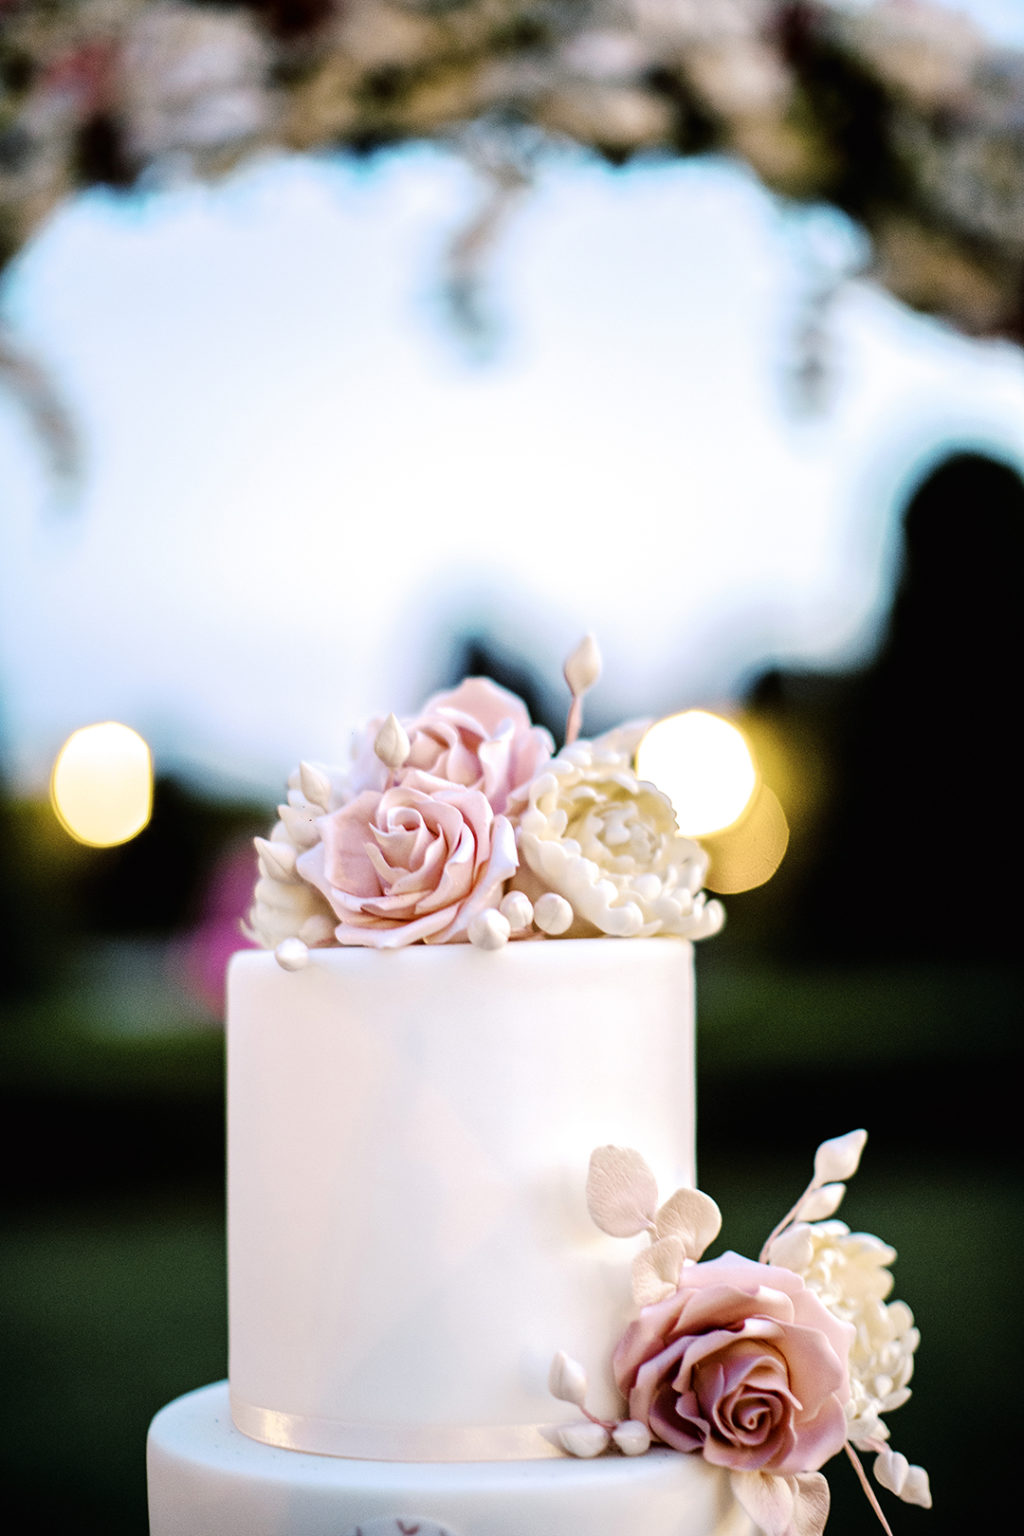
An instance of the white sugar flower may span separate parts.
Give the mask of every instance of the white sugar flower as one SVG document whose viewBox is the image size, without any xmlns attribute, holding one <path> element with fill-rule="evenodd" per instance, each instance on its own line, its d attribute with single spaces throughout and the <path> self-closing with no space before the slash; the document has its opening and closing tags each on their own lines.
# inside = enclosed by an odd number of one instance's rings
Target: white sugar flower
<svg viewBox="0 0 1024 1536">
<path fill-rule="evenodd" d="M 521 860 L 531 874 L 522 882 L 533 897 L 540 891 L 553 891 L 570 903 L 577 921 L 571 932 L 596 932 L 616 936 L 674 934 L 698 939 L 720 928 L 723 915 L 719 903 L 706 901 L 701 889 L 708 861 L 699 846 L 679 833 L 670 801 L 656 787 L 636 777 L 620 737 L 599 741 L 578 741 L 563 750 L 532 783 L 517 835 Z"/>
<path fill-rule="evenodd" d="M 851 1392 L 847 1407 L 848 1431 L 851 1442 L 862 1450 L 876 1449 L 890 1434 L 881 1417 L 909 1399 L 914 1354 L 920 1339 L 909 1307 L 901 1301 L 885 1302 L 894 1282 L 888 1268 L 896 1257 L 895 1250 L 871 1234 L 851 1233 L 843 1222 L 828 1221 L 794 1226 L 772 1245 L 770 1260 L 796 1270 L 835 1316 L 854 1325 L 856 1332 L 849 1359 Z"/>
<path fill-rule="evenodd" d="M 250 938 L 265 948 L 274 949 L 285 940 L 298 938 L 312 948 L 332 944 L 336 921 L 324 896 L 297 873 L 297 856 L 320 840 L 316 820 L 339 799 L 340 792 L 333 774 L 319 765 L 303 764 L 289 777 L 287 803 L 279 807 L 278 818 L 268 839 L 256 838 L 259 874 L 245 930 Z"/>
</svg>

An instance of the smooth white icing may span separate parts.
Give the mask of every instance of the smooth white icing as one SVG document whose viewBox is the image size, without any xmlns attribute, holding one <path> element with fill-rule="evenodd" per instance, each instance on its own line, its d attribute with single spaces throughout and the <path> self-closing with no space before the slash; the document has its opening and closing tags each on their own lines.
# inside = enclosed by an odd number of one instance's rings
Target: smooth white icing
<svg viewBox="0 0 1024 1536">
<path fill-rule="evenodd" d="M 560 1460 L 450 1465 L 366 1462 L 283 1450 L 248 1439 L 232 1426 L 225 1382 L 188 1394 L 162 1409 L 151 1426 L 147 1453 L 151 1536 L 401 1536 L 419 1523 L 419 1536 L 434 1536 L 437 1526 L 448 1536 L 753 1536 L 753 1526 L 731 1496 L 728 1474 L 696 1457 L 658 1449 L 637 1457 L 610 1455 L 591 1461 Z"/>
<path fill-rule="evenodd" d="M 237 1418 L 249 1431 L 320 1451 L 337 1450 L 402 1458 L 410 1445 L 433 1443 L 441 1455 L 489 1457 L 551 1454 L 543 1427 L 565 1419 L 546 1389 L 551 1357 L 562 1348 L 586 1366 L 594 1411 L 614 1415 L 620 1404 L 609 1374 L 610 1353 L 630 1313 L 629 1277 L 621 1243 L 594 1230 L 583 1197 L 590 1151 L 601 1144 L 642 1145 L 662 1188 L 694 1183 L 692 948 L 684 939 L 522 941 L 487 954 L 470 945 L 313 951 L 305 968 L 289 975 L 268 952 L 236 955 L 229 978 L 229 1249 L 230 1377 Z"/>
</svg>

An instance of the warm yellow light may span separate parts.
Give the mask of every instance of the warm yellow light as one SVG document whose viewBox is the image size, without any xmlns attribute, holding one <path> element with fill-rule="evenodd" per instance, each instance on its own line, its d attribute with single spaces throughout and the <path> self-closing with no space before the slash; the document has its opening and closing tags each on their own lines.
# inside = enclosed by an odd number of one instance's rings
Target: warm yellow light
<svg viewBox="0 0 1024 1536">
<path fill-rule="evenodd" d="M 733 894 L 753 889 L 765 883 L 775 874 L 787 850 L 789 839 L 789 828 L 782 805 L 772 790 L 761 781 L 752 801 L 740 820 L 719 834 L 706 839 L 703 846 L 711 859 L 705 884 L 708 889 L 720 894 Z"/>
<path fill-rule="evenodd" d="M 51 777 L 50 789 L 52 805 L 63 826 L 76 841 L 95 847 L 107 847 L 126 842 L 139 833 L 150 819 L 152 800 L 152 761 L 148 745 L 136 731 L 114 721 L 84 727 L 72 733 L 56 757 Z"/>
<path fill-rule="evenodd" d="M 749 747 L 738 728 L 720 717 L 700 710 L 691 710 L 657 721 L 640 741 L 636 761 L 638 776 L 655 784 L 672 802 L 681 832 L 697 838 L 726 828 L 741 816 L 755 789 L 758 775 Z"/>
</svg>

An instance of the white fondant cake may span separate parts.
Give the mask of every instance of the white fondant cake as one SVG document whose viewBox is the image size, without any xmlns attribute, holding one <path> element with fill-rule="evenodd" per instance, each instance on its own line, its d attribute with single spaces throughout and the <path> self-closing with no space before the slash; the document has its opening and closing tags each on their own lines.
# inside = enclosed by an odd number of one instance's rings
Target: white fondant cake
<svg viewBox="0 0 1024 1536">
<path fill-rule="evenodd" d="M 472 1460 L 560 1454 L 539 1428 L 563 1416 L 547 1388 L 551 1360 L 561 1347 L 581 1360 L 591 1375 L 598 1412 L 614 1413 L 619 1403 L 609 1360 L 631 1302 L 620 1246 L 588 1222 L 584 1198 L 589 1150 L 597 1144 L 643 1142 L 666 1186 L 694 1181 L 692 946 L 684 940 L 601 940 L 509 944 L 497 955 L 465 945 L 418 946 L 395 954 L 361 948 L 315 952 L 300 973 L 287 974 L 268 953 L 239 954 L 231 964 L 228 1013 L 230 1382 L 235 1423 L 259 1439 L 304 1450 L 398 1460 Z"/>
<path fill-rule="evenodd" d="M 696 1458 L 658 1450 L 641 1457 L 497 1462 L 464 1464 L 390 1463 L 316 1455 L 268 1446 L 244 1437 L 231 1422 L 227 1385 L 222 1383 L 190 1393 L 161 1410 L 151 1427 L 148 1451 L 151 1536 L 423 1536 L 751 1536 L 752 1525 L 733 1500 L 727 1475 Z"/>
<path fill-rule="evenodd" d="M 693 940 L 717 931 L 722 911 L 701 892 L 707 859 L 678 829 L 668 798 L 635 774 L 636 726 L 578 741 L 581 696 L 597 677 L 597 648 L 586 642 L 565 666 L 574 701 L 561 754 L 513 696 L 478 678 L 430 701 L 416 720 L 373 722 L 345 772 L 303 763 L 269 840 L 257 839 L 260 872 L 248 931 L 265 949 L 233 958 L 228 991 L 229 1381 L 179 1398 L 154 1419 L 148 1445 L 151 1536 L 751 1536 L 822 1536 L 829 1505 L 823 1466 L 841 1451 L 874 1453 L 876 1481 L 909 1502 L 929 1503 L 927 1474 L 890 1449 L 883 1414 L 906 1399 L 918 1334 L 905 1304 L 887 1303 L 893 1249 L 832 1220 L 866 1136 L 854 1130 L 819 1147 L 810 1184 L 753 1261 L 730 1252 L 703 1260 L 722 1223 L 716 1204 L 694 1188 Z"/>
<path fill-rule="evenodd" d="M 324 950 L 291 975 L 268 953 L 240 953 L 231 964 L 228 1007 L 230 1388 L 207 1388 L 163 1409 L 150 1430 L 151 1536 L 342 1536 L 383 1518 L 439 1522 L 451 1536 L 730 1536 L 751 1529 L 735 1508 L 725 1475 L 696 1458 L 667 1454 L 580 1463 L 561 1454 L 552 1431 L 565 1418 L 547 1388 L 551 1357 L 563 1347 L 586 1363 L 596 1406 L 614 1414 L 618 1401 L 609 1361 L 631 1301 L 619 1245 L 588 1222 L 584 1198 L 588 1151 L 594 1144 L 643 1142 L 666 1185 L 694 1182 L 693 951 L 687 940 L 601 940 L 519 943 L 492 955 L 468 945 L 411 948 L 395 955 L 364 949 Z"/>
</svg>

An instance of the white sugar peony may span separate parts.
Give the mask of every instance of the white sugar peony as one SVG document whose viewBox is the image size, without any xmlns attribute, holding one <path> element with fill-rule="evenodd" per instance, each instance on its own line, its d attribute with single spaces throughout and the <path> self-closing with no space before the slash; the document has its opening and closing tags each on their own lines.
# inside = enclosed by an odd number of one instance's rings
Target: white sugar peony
<svg viewBox="0 0 1024 1536">
<path fill-rule="evenodd" d="M 880 1417 L 909 1399 L 914 1354 L 920 1339 L 909 1307 L 901 1301 L 885 1302 L 894 1282 L 888 1267 L 896 1257 L 895 1250 L 871 1234 L 853 1233 L 840 1221 L 795 1225 L 771 1246 L 771 1260 L 796 1270 L 834 1315 L 853 1324 L 856 1331 L 849 1359 L 851 1392 L 847 1407 L 849 1440 L 861 1450 L 875 1449 L 890 1433 Z"/>
<path fill-rule="evenodd" d="M 533 898 L 541 891 L 555 892 L 569 903 L 576 917 L 570 933 L 594 932 L 621 937 L 669 934 L 698 938 L 716 932 L 723 920 L 719 902 L 707 902 L 701 889 L 708 862 L 698 845 L 679 833 L 671 803 L 656 787 L 637 778 L 620 737 L 577 742 L 564 749 L 530 785 L 527 805 L 520 818 L 517 838 L 521 862 L 530 873 L 521 882 Z"/>
<path fill-rule="evenodd" d="M 333 945 L 336 919 L 324 896 L 297 873 L 297 858 L 320 839 L 316 820 L 339 801 L 340 791 L 330 771 L 318 765 L 303 764 L 289 777 L 287 803 L 279 808 L 278 818 L 268 839 L 256 839 L 259 875 L 247 921 L 242 931 L 264 948 L 274 949 L 285 940 L 298 937 L 311 948 Z"/>
</svg>

